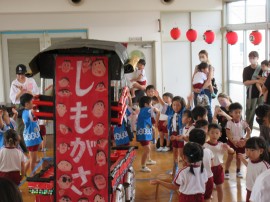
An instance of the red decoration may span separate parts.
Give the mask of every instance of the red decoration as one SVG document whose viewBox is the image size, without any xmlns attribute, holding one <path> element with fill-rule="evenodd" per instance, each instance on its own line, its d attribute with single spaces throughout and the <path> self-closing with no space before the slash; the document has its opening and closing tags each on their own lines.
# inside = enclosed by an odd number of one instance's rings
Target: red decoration
<svg viewBox="0 0 270 202">
<path fill-rule="evenodd" d="M 180 29 L 176 27 L 174 28 L 170 31 L 170 33 L 171 37 L 175 40 L 176 40 L 180 37 L 181 33 Z"/>
<path fill-rule="evenodd" d="M 252 31 L 250 35 L 249 34 L 249 39 L 252 44 L 257 45 L 261 43 L 262 39 L 262 34 L 258 31 Z"/>
<path fill-rule="evenodd" d="M 215 34 L 212 30 L 208 30 L 204 33 L 203 37 L 206 43 L 211 44 L 212 44 L 215 39 Z"/>
<path fill-rule="evenodd" d="M 227 32 L 226 36 L 226 40 L 228 44 L 232 45 L 236 44 L 238 40 L 238 36 L 236 32 L 232 31 L 228 31 L 230 32 Z"/>
<path fill-rule="evenodd" d="M 190 42 L 194 42 L 197 38 L 197 31 L 192 29 L 190 29 L 186 32 L 186 36 L 187 38 Z"/>
</svg>

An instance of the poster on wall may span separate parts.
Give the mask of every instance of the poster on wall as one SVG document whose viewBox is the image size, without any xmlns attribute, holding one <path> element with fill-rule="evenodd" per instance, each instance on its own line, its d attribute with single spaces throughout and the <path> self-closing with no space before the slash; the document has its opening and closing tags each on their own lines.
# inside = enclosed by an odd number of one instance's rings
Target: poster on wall
<svg viewBox="0 0 270 202">
<path fill-rule="evenodd" d="M 56 120 L 55 125 L 56 165 L 56 202 L 67 202 L 107 202 L 109 198 L 108 189 L 109 191 L 108 172 L 109 168 L 108 157 L 108 137 L 109 131 L 108 104 L 108 58 L 103 56 L 102 57 L 82 56 L 57 56 L 56 60 L 55 89 L 55 105 L 56 110 L 55 115 Z"/>
</svg>

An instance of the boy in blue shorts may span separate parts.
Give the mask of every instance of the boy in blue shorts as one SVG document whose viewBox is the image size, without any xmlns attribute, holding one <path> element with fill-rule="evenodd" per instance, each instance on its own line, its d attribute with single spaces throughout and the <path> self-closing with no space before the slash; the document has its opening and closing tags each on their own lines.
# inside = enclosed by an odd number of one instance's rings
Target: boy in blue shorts
<svg viewBox="0 0 270 202">
<path fill-rule="evenodd" d="M 24 93 L 20 98 L 20 102 L 21 104 L 24 108 L 22 113 L 22 117 L 24 124 L 24 128 L 23 137 L 29 152 L 30 160 L 30 165 L 31 173 L 34 169 L 37 158 L 37 153 L 39 146 L 39 145 L 42 141 L 39 130 L 38 121 L 34 119 L 32 108 L 33 110 L 33 102 L 32 104 L 33 95 L 28 93 Z"/>
</svg>

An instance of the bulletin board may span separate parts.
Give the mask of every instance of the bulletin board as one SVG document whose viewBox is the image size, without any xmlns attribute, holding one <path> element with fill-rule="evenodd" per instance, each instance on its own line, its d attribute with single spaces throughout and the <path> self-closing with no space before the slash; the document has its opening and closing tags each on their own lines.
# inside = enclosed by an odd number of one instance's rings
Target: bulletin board
<svg viewBox="0 0 270 202">
<path fill-rule="evenodd" d="M 91 202 L 103 201 L 105 202 L 109 201 L 109 192 L 110 188 L 109 175 L 109 128 L 110 124 L 109 109 L 109 89 L 110 87 L 108 75 L 108 58 L 104 56 L 97 57 L 95 56 L 65 56 L 61 55 L 56 57 L 55 74 L 55 155 L 55 193 L 56 201 Z"/>
</svg>

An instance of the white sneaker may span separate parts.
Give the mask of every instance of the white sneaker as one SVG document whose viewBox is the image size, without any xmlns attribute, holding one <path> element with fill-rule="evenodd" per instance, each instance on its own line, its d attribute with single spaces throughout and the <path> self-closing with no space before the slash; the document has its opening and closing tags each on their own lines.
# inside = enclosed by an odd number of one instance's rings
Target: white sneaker
<svg viewBox="0 0 270 202">
<path fill-rule="evenodd" d="M 241 172 L 237 172 L 236 176 L 238 177 L 236 178 L 243 178 L 243 176 Z"/>
<path fill-rule="evenodd" d="M 166 152 L 170 151 L 170 148 L 168 147 L 164 147 L 162 151 L 162 152 Z"/>
<path fill-rule="evenodd" d="M 229 173 L 225 173 L 224 178 L 225 179 L 230 179 L 230 174 Z"/>
<path fill-rule="evenodd" d="M 151 169 L 145 166 L 146 167 L 143 167 L 139 170 L 142 172 L 151 172 Z"/>
<path fill-rule="evenodd" d="M 152 160 L 148 160 L 146 163 L 146 165 L 155 165 L 156 163 L 156 161 Z"/>
<path fill-rule="evenodd" d="M 161 152 L 164 150 L 164 147 L 158 147 L 160 148 L 156 149 L 156 151 Z"/>
</svg>

